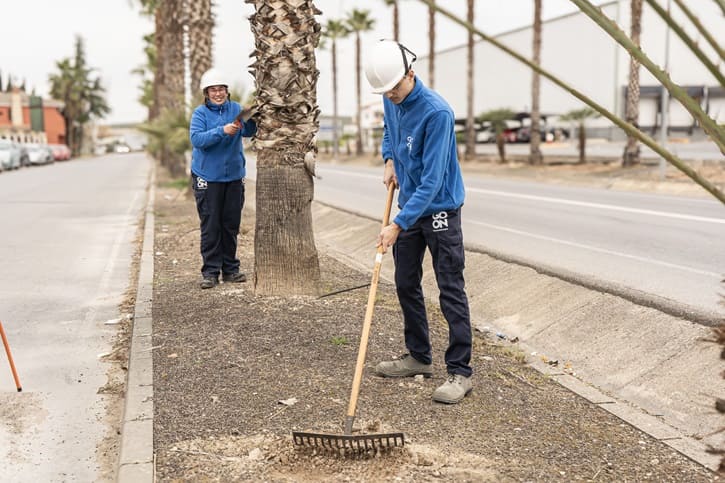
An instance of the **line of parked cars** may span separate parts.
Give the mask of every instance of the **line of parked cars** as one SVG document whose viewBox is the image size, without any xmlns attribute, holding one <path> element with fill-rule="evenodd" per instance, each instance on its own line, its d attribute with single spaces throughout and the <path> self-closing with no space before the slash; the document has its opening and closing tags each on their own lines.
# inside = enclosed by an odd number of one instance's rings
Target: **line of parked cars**
<svg viewBox="0 0 725 483">
<path fill-rule="evenodd" d="M 27 166 L 48 164 L 57 161 L 68 160 L 71 156 L 71 152 L 68 146 L 60 144 L 18 143 L 7 139 L 0 139 L 0 171 L 11 170 Z"/>
</svg>

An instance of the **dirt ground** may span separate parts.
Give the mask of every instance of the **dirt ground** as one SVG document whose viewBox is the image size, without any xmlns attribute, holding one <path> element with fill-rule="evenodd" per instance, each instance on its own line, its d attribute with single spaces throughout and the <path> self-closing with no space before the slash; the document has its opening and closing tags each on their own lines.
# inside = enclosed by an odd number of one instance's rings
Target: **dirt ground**
<svg viewBox="0 0 725 483">
<path fill-rule="evenodd" d="M 430 394 L 446 378 L 443 361 L 448 329 L 437 307 L 430 307 L 435 373 L 431 379 L 383 379 L 372 374 L 377 361 L 404 353 L 401 314 L 392 285 L 380 284 L 358 408 L 357 426 L 365 433 L 400 431 L 406 435 L 406 448 L 363 458 L 347 458 L 293 447 L 291 431 L 342 432 L 367 296 L 367 288 L 322 298 L 304 297 L 256 297 L 250 284 L 222 284 L 204 292 L 198 287 L 200 266 L 198 221 L 193 199 L 182 183 L 173 181 L 159 168 L 155 210 L 156 224 L 153 312 L 154 381 L 156 473 L 159 481 L 403 481 L 412 482 L 435 481 L 718 481 L 715 474 L 524 365 L 524 355 L 516 344 L 476 332 L 473 352 L 474 392 L 460 404 L 451 406 L 433 403 Z M 319 252 L 325 293 L 369 282 L 370 274 L 358 272 Z M 253 270 L 253 212 L 245 207 L 238 251 L 244 272 Z M 247 197 L 253 196 L 253 186 L 248 186 Z"/>
</svg>

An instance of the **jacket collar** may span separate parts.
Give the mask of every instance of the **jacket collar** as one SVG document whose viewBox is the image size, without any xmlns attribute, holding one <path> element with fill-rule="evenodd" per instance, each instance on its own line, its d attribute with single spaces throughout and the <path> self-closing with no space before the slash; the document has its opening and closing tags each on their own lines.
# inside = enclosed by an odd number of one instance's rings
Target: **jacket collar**
<svg viewBox="0 0 725 483">
<path fill-rule="evenodd" d="M 213 103 L 208 101 L 209 100 L 205 100 L 205 104 L 207 108 L 213 111 L 225 111 L 230 103 L 230 101 L 228 98 L 223 104 L 219 105 Z"/>
<path fill-rule="evenodd" d="M 416 74 L 415 79 L 415 84 L 413 88 L 406 98 L 398 105 L 404 109 L 409 109 L 416 101 L 420 97 L 423 90 L 424 86 L 420 79 Z"/>
</svg>

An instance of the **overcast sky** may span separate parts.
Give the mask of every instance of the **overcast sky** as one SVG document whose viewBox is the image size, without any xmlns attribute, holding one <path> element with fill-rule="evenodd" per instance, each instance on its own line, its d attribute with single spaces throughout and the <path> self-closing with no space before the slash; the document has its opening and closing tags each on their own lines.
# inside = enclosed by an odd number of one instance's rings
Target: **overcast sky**
<svg viewBox="0 0 725 483">
<path fill-rule="evenodd" d="M 0 29 L 0 69 L 4 85 L 9 73 L 42 96 L 48 94 L 48 75 L 55 70 L 55 62 L 73 54 L 74 37 L 79 34 L 86 43 L 88 64 L 98 70 L 107 90 L 107 98 L 112 110 L 106 121 L 112 123 L 143 121 L 146 111 L 137 103 L 139 78 L 130 72 L 144 62 L 142 36 L 154 29 L 151 20 L 140 16 L 135 0 L 2 0 L 2 25 Z M 247 73 L 253 42 L 247 19 L 254 7 L 241 0 L 216 0 L 215 64 L 233 78 L 233 83 L 248 89 L 253 89 L 253 78 Z M 529 25 L 533 17 L 531 0 L 478 0 L 475 25 L 485 32 L 494 34 Z M 370 42 L 382 38 L 392 38 L 392 13 L 382 0 L 318 0 L 314 2 L 323 13 L 318 19 L 323 24 L 330 18 L 342 18 L 354 8 L 369 9 L 376 20 L 375 30 L 364 35 L 363 42 Z M 400 0 L 401 42 L 422 57 L 428 53 L 427 6 L 415 0 Z M 340 114 L 352 114 L 355 108 L 354 89 L 354 43 L 351 37 L 340 41 L 338 49 L 340 78 Z M 323 113 L 332 113 L 330 53 L 321 49 L 317 54 L 320 73 L 318 102 Z M 438 14 L 436 50 L 466 43 L 466 31 Z M 550 18 L 574 11 L 575 7 L 567 0 L 545 0 L 544 4 L 544 18 Z M 465 1 L 445 1 L 447 8 L 465 17 Z M 366 94 L 363 102 L 374 100 L 374 96 Z"/>
</svg>

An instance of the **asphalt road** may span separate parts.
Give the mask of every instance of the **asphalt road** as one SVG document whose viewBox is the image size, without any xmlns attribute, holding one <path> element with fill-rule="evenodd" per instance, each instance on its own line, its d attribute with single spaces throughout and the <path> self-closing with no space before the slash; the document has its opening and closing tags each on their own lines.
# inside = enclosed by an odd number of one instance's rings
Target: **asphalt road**
<svg viewBox="0 0 725 483">
<path fill-rule="evenodd" d="M 712 313 L 722 311 L 719 294 L 725 290 L 720 284 L 725 272 L 725 206 L 713 199 L 679 197 L 494 179 L 466 174 L 467 197 L 463 213 L 465 244 L 542 267 L 550 268 L 633 292 L 640 292 Z M 315 199 L 340 208 L 379 218 L 384 204 L 385 191 L 382 182 L 382 169 L 324 164 L 318 163 Z"/>
<path fill-rule="evenodd" d="M 109 365 L 98 356 L 110 352 L 119 325 L 109 323 L 120 317 L 119 304 L 129 284 L 130 267 L 138 225 L 145 202 L 151 164 L 145 154 L 126 154 L 76 160 L 0 174 L 0 317 L 8 337 L 23 389 L 17 394 L 4 351 L 0 355 L 0 481 L 98 481 L 101 468 L 98 447 L 104 437 L 111 436 L 106 418 L 107 397 L 98 392 L 106 383 Z"/>
</svg>

